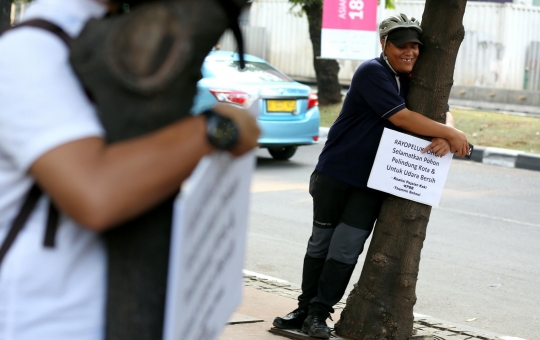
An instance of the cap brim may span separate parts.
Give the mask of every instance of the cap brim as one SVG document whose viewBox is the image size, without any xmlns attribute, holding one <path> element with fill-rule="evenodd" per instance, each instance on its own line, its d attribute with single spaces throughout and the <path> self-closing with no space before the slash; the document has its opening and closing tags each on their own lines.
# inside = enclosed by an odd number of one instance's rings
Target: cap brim
<svg viewBox="0 0 540 340">
<path fill-rule="evenodd" d="M 417 31 L 413 29 L 400 29 L 390 33 L 388 37 L 388 41 L 392 42 L 394 45 L 398 46 L 403 45 L 410 42 L 417 43 L 421 45 L 423 45 L 419 38 L 419 35 Z"/>
</svg>

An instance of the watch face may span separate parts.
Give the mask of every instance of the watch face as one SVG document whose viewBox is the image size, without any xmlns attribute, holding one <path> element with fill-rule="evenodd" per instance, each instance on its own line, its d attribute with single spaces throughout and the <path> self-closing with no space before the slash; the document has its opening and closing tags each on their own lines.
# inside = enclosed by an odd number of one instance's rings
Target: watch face
<svg viewBox="0 0 540 340">
<path fill-rule="evenodd" d="M 238 130 L 236 126 L 233 121 L 228 118 L 216 114 L 209 117 L 208 122 L 208 138 L 211 144 L 217 148 L 221 150 L 227 150 L 233 147 L 237 143 L 238 137 Z"/>
</svg>

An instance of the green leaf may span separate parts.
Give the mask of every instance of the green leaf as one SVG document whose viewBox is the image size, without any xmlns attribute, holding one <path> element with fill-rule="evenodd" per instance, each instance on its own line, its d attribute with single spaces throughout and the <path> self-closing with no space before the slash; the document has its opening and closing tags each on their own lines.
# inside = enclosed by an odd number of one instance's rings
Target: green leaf
<svg viewBox="0 0 540 340">
<path fill-rule="evenodd" d="M 395 5 L 394 0 L 385 0 L 385 8 L 390 9 L 395 9 Z"/>
</svg>

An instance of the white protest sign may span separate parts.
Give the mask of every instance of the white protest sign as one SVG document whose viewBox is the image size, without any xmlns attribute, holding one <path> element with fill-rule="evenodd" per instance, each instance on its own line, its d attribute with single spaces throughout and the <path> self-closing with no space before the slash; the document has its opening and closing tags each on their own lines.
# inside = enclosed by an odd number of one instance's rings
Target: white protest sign
<svg viewBox="0 0 540 340">
<path fill-rule="evenodd" d="M 436 207 L 439 203 L 452 159 L 453 154 L 449 153 L 442 157 L 436 156 L 431 150 L 424 154 L 420 152 L 431 143 L 425 140 L 385 128 L 380 143 L 368 182 L 368 187 L 397 196 Z"/>
<path fill-rule="evenodd" d="M 243 282 L 243 270 L 246 237 L 250 184 L 256 158 L 253 153 L 234 159 L 227 153 L 215 153 L 201 161 L 190 178 L 188 188 L 184 189 L 175 203 L 172 230 L 164 335 L 164 340 L 210 340 L 217 339 L 230 317 L 241 301 Z"/>
</svg>

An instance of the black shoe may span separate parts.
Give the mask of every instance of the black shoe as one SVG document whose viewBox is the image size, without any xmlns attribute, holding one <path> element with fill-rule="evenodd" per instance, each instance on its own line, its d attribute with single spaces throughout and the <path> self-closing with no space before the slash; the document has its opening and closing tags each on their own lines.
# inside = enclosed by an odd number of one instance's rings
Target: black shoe
<svg viewBox="0 0 540 340">
<path fill-rule="evenodd" d="M 314 314 L 308 316 L 304 322 L 302 326 L 302 331 L 310 336 L 310 337 L 322 339 L 329 339 L 331 332 L 329 328 L 326 323 L 326 319 L 329 315 L 321 314 Z"/>
<path fill-rule="evenodd" d="M 273 326 L 277 328 L 284 329 L 300 329 L 308 315 L 307 311 L 299 308 L 290 313 L 283 317 L 276 317 L 273 322 Z"/>
</svg>

